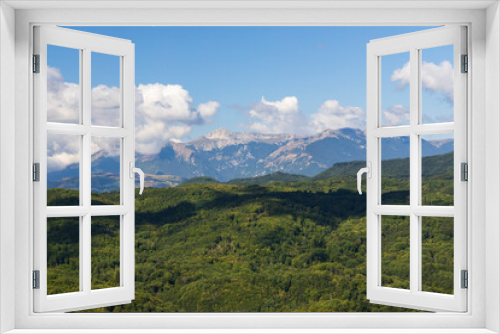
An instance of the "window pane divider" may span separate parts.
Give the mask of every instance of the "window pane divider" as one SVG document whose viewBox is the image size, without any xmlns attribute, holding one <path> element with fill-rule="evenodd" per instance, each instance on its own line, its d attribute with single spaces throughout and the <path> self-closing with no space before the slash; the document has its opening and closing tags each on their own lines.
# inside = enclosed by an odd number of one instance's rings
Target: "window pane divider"
<svg viewBox="0 0 500 334">
<path fill-rule="evenodd" d="M 127 136 L 131 134 L 131 130 L 122 128 L 93 126 L 73 124 L 55 123 L 47 123 L 47 132 L 51 134 L 83 135 L 89 134 L 89 132 L 92 136 L 107 137 L 113 137 L 122 138 Z"/>
<path fill-rule="evenodd" d="M 391 137 L 410 136 L 410 134 L 423 135 L 439 134 L 443 134 L 454 133 L 455 126 L 452 122 L 450 123 L 444 123 L 428 124 L 407 126 L 385 127 L 379 127 L 372 130 L 374 136 L 381 138 Z"/>
<path fill-rule="evenodd" d="M 419 216 L 426 217 L 454 217 L 455 213 L 455 208 L 452 206 L 448 207 L 442 206 L 438 206 L 434 207 L 430 206 L 412 206 L 412 213 Z"/>
<path fill-rule="evenodd" d="M 377 137 L 381 138 L 390 137 L 395 137 L 408 136 L 411 132 L 411 127 L 409 126 L 398 126 L 396 127 L 380 127 L 376 128 L 371 131 L 374 136 Z"/>
<path fill-rule="evenodd" d="M 421 150 L 419 140 L 419 135 L 414 132 L 420 124 L 420 92 L 421 88 L 420 81 L 420 51 L 413 46 L 410 50 L 410 126 L 411 132 L 409 137 L 410 141 L 410 157 L 409 161 L 410 167 L 410 206 L 414 207 L 420 203 L 420 192 L 421 175 L 420 168 Z M 413 295 L 421 289 L 421 262 L 421 247 L 420 218 L 414 214 L 410 214 L 410 290 Z"/>
<path fill-rule="evenodd" d="M 422 206 L 384 205 L 378 205 L 373 207 L 373 213 L 378 215 L 405 216 L 409 216 L 412 214 L 419 216 L 426 217 L 454 217 L 455 213 L 455 210 L 453 206 Z"/>
<path fill-rule="evenodd" d="M 412 128 L 412 132 L 419 135 L 441 134 L 448 133 L 454 133 L 455 126 L 453 122 L 449 122 L 451 123 L 443 123 L 427 124 L 417 125 L 413 127 Z"/>
<path fill-rule="evenodd" d="M 391 215 L 400 216 L 398 215 L 405 216 L 409 216 L 411 213 L 411 207 L 407 205 L 378 205 L 374 207 L 373 208 L 373 213 L 380 215 Z"/>
<path fill-rule="evenodd" d="M 47 207 L 46 214 L 48 218 L 67 217 L 82 217 L 89 214 L 93 216 L 107 216 L 122 215 L 128 213 L 132 209 L 128 206 L 122 205 L 115 205 L 117 206 L 109 205 L 103 206 L 77 206 L 55 207 Z"/>
</svg>

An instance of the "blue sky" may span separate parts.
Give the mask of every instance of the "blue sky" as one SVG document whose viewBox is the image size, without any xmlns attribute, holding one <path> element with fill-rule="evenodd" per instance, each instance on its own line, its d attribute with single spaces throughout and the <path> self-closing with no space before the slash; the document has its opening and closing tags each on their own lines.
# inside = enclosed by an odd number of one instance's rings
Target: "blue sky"
<svg viewBox="0 0 500 334">
<path fill-rule="evenodd" d="M 307 121 L 327 101 L 336 100 L 341 106 L 366 109 L 366 45 L 370 40 L 427 29 L 432 27 L 68 27 L 79 30 L 127 39 L 135 43 L 136 57 L 136 86 L 157 83 L 164 85 L 180 85 L 192 99 L 192 108 L 208 101 L 215 101 L 220 105 L 216 113 L 206 121 L 190 122 L 190 132 L 184 136 L 183 140 L 189 140 L 221 127 L 237 131 L 247 130 L 278 131 L 279 127 L 265 128 L 268 119 L 258 118 L 270 108 L 281 108 L 271 103 L 281 101 L 286 97 L 295 97 L 304 119 L 296 118 L 298 123 Z M 409 60 L 406 55 L 397 55 L 383 62 L 383 108 L 389 110 L 396 105 L 408 106 L 408 86 L 404 84 L 403 75 L 397 81 L 391 76 Z M 92 85 L 116 86 L 118 78 L 116 57 L 104 55 L 93 55 Z M 77 57 L 67 55 L 70 51 L 53 48 L 48 65 L 59 69 L 66 82 L 78 82 Z M 424 92 L 423 101 L 424 108 L 435 113 L 445 113 L 453 109 L 443 89 L 431 87 Z M 438 65 L 444 60 L 450 60 L 450 46 L 424 52 L 424 60 Z M 249 111 L 253 108 L 257 110 L 257 118 L 249 117 Z M 259 107 L 262 97 L 269 103 Z M 400 108 L 394 112 L 405 112 Z"/>
</svg>

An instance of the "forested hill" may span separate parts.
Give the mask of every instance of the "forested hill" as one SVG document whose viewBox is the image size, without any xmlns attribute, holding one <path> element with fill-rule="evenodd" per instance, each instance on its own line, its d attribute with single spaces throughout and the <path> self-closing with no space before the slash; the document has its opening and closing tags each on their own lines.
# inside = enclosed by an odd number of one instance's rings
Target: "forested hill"
<svg viewBox="0 0 500 334">
<path fill-rule="evenodd" d="M 260 185 L 275 182 L 281 182 L 316 181 L 322 181 L 334 178 L 356 177 L 358 170 L 366 166 L 366 162 L 362 161 L 347 162 L 337 163 L 314 177 L 278 172 L 262 176 L 250 178 L 229 180 L 226 184 L 237 185 Z M 454 154 L 451 152 L 446 154 L 426 157 L 422 158 L 422 172 L 424 177 L 436 177 L 449 179 L 453 177 L 453 164 Z M 400 159 L 383 160 L 383 169 L 384 177 L 391 178 L 409 178 L 409 158 L 402 158 Z M 198 177 L 187 180 L 180 184 L 182 186 L 192 184 L 221 183 L 213 178 L 206 177 Z"/>
<path fill-rule="evenodd" d="M 234 179 L 225 183 L 235 185 L 259 185 L 268 183 L 273 182 L 292 182 L 301 181 L 309 179 L 309 177 L 303 175 L 291 174 L 280 172 L 276 172 L 271 174 L 256 177 L 252 178 Z"/>
<path fill-rule="evenodd" d="M 452 152 L 441 155 L 431 156 L 422 158 L 422 171 L 424 176 L 431 177 L 439 175 L 453 173 L 453 164 L 454 154 Z M 366 162 L 362 161 L 353 161 L 334 164 L 332 167 L 320 173 L 311 179 L 318 181 L 338 177 L 356 177 L 358 170 L 366 166 Z M 382 166 L 385 177 L 399 178 L 404 177 L 409 177 L 409 158 L 404 158 L 400 159 L 384 160 L 383 159 Z"/>
<path fill-rule="evenodd" d="M 211 177 L 207 176 L 202 176 L 198 177 L 195 177 L 187 180 L 180 183 L 179 186 L 184 186 L 192 184 L 216 184 L 221 183 L 221 182 Z"/>
<path fill-rule="evenodd" d="M 143 196 L 136 196 L 135 235 L 136 266 L 135 271 L 135 298 L 132 303 L 93 310 L 99 312 L 351 312 L 404 311 L 400 309 L 370 303 L 366 297 L 366 196 L 357 194 L 355 178 L 342 176 L 317 181 L 273 182 L 260 185 L 194 184 L 178 187 L 145 189 Z M 48 218 L 47 258 L 48 268 L 48 294 L 79 291 L 79 218 Z M 428 292 L 453 293 L 453 218 L 425 217 L 422 221 L 422 288 Z M 120 277 L 120 226 L 118 217 L 92 217 L 92 285 L 93 289 L 119 286 Z M 409 221 L 407 217 L 387 216 L 382 219 L 382 282 L 384 286 L 407 289 L 409 285 Z M 428 201 L 440 205 L 453 205 L 453 184 L 448 178 L 446 169 L 442 168 L 445 173 L 424 179 L 422 187 Z M 408 183 L 393 177 L 387 187 L 382 187 L 383 199 L 395 204 L 407 200 Z M 48 189 L 48 206 L 78 204 L 78 190 Z M 120 200 L 119 192 L 92 193 L 92 204 L 111 205 Z M 405 160 L 393 160 L 394 169 Z M 441 169 L 429 169 L 433 174 Z M 350 170 L 355 171 L 360 166 L 353 166 Z"/>
</svg>

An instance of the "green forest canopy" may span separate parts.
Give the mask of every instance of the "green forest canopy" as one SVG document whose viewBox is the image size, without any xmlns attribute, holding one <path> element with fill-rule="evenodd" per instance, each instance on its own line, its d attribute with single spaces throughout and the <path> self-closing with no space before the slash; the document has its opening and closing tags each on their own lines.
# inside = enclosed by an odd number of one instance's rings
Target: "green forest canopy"
<svg viewBox="0 0 500 334">
<path fill-rule="evenodd" d="M 359 196 L 355 189 L 355 178 L 338 172 L 343 169 L 349 175 L 358 168 L 357 163 L 348 163 L 335 166 L 313 178 L 280 181 L 270 177 L 268 183 L 235 185 L 212 182 L 193 183 L 173 188 L 150 188 L 136 198 L 136 297 L 131 304 L 90 310 L 94 312 L 351 312 L 404 311 L 408 310 L 372 304 L 366 298 L 366 246 L 365 195 Z M 50 218 L 48 222 L 48 294 L 78 291 L 79 220 L 74 218 Z M 453 220 L 449 218 L 425 218 L 422 222 L 423 271 L 422 284 L 425 291 L 453 293 Z M 119 217 L 94 217 L 92 221 L 92 289 L 119 286 Z M 382 281 L 384 286 L 409 288 L 409 223 L 407 217 L 382 217 L 383 256 L 382 261 Z M 397 159 L 387 164 L 383 185 L 383 202 L 394 204 L 407 203 L 409 186 L 404 159 Z M 453 206 L 453 183 L 449 168 L 432 168 L 423 180 L 423 191 L 429 202 Z M 51 188 L 48 192 L 48 205 L 67 205 L 78 201 L 78 192 Z M 114 204 L 120 196 L 117 192 L 91 194 L 93 204 Z M 448 154 L 434 158 L 434 164 L 449 164 Z"/>
</svg>

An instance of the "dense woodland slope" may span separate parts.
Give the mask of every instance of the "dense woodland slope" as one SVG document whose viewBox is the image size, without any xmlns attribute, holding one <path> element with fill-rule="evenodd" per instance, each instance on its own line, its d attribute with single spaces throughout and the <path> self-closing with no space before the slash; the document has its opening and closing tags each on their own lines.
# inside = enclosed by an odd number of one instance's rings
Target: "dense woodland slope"
<svg viewBox="0 0 500 334">
<path fill-rule="evenodd" d="M 313 178 L 294 180 L 285 175 L 269 176 L 267 183 L 238 182 L 234 185 L 206 181 L 185 183 L 182 187 L 145 189 L 143 196 L 136 196 L 136 298 L 131 304 L 93 310 L 101 312 L 348 312 L 405 311 L 400 309 L 372 304 L 366 299 L 366 244 L 365 195 L 357 195 L 354 174 L 362 163 L 347 163 L 337 165 Z M 453 221 L 448 218 L 427 218 L 422 221 L 423 287 L 425 291 L 453 293 Z M 78 291 L 78 219 L 48 219 L 48 293 Z M 92 288 L 110 287 L 119 285 L 119 221 L 113 217 L 100 217 L 92 220 Z M 382 217 L 383 256 L 382 260 L 383 282 L 385 286 L 409 288 L 409 223 L 407 217 Z M 448 165 L 451 154 L 435 157 L 423 181 L 423 193 L 427 201 L 452 206 L 453 186 Z M 383 162 L 388 170 L 383 179 L 383 202 L 394 204 L 406 204 L 408 193 L 407 158 Z M 48 193 L 48 205 L 69 205 L 78 203 L 76 190 L 50 189 Z M 114 204 L 120 196 L 117 192 L 93 194 L 93 204 Z"/>
</svg>

